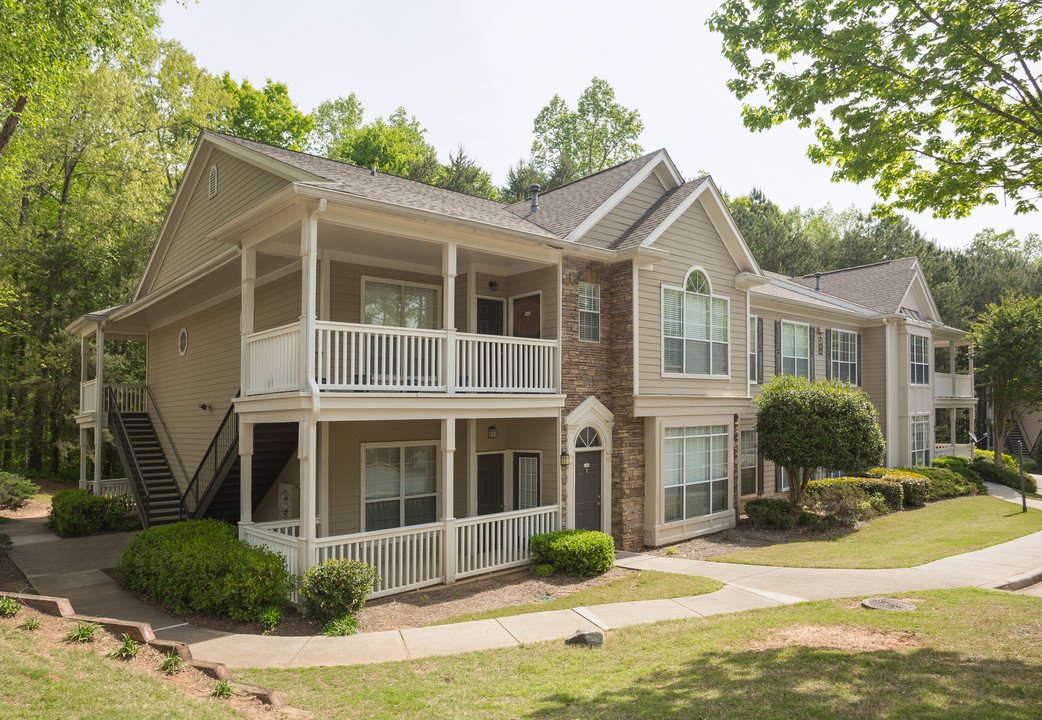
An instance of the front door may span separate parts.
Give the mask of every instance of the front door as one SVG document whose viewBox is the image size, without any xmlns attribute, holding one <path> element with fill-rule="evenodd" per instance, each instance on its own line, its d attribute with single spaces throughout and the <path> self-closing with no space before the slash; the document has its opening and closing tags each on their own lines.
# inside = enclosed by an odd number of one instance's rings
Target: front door
<svg viewBox="0 0 1042 720">
<path fill-rule="evenodd" d="M 575 528 L 593 530 L 601 531 L 601 464 L 603 451 L 576 452 L 575 483 Z"/>
<path fill-rule="evenodd" d="M 477 455 L 477 514 L 482 515 L 504 512 L 504 454 L 500 453 Z"/>
<path fill-rule="evenodd" d="M 513 510 L 522 510 L 540 507 L 540 455 L 536 453 L 523 453 L 519 452 L 514 454 L 513 467 Z"/>
<path fill-rule="evenodd" d="M 505 304 L 504 300 L 492 298 L 479 298 L 477 300 L 477 334 L 504 336 L 504 318 Z"/>
<path fill-rule="evenodd" d="M 541 334 L 541 317 L 540 308 L 541 300 L 540 295 L 536 294 L 512 299 L 512 317 L 513 333 L 514 337 L 531 338 L 539 338 Z"/>
</svg>

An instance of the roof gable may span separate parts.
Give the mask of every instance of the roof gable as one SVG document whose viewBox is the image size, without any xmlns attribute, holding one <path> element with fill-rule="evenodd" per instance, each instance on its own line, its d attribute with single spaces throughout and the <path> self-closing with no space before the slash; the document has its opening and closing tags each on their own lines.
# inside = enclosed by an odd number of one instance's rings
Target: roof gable
<svg viewBox="0 0 1042 720">
<path fill-rule="evenodd" d="M 883 314 L 897 314 L 914 277 L 918 274 L 925 288 L 925 283 L 917 258 L 910 257 L 821 273 L 820 286 L 821 292 L 853 302 Z M 816 275 L 806 275 L 798 278 L 793 278 L 789 281 L 815 290 L 817 284 Z M 936 315 L 935 306 L 932 314 Z"/>
</svg>

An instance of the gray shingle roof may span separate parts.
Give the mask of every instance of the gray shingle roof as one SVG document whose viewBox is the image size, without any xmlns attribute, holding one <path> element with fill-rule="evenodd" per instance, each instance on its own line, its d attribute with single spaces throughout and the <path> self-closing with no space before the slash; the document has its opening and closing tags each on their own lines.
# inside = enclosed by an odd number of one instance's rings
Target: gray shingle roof
<svg viewBox="0 0 1042 720">
<path fill-rule="evenodd" d="M 708 180 L 708 176 L 704 176 L 687 182 L 672 190 L 667 192 L 651 205 L 641 218 L 608 247 L 613 250 L 639 247 L 669 216 L 679 205 Z"/>
<path fill-rule="evenodd" d="M 792 301 L 812 305 L 826 309 L 850 312 L 850 308 L 839 304 L 835 299 L 824 293 L 808 295 L 793 289 L 774 284 L 764 284 L 750 288 L 750 294 Z M 764 273 L 770 277 L 791 282 L 791 278 L 773 273 Z"/>
<path fill-rule="evenodd" d="M 506 206 L 508 211 L 531 222 L 562 238 L 566 237 L 610 197 L 660 153 L 660 149 L 543 193 L 538 196 L 539 211 L 532 213 L 530 200 L 522 201 Z"/>
<path fill-rule="evenodd" d="M 891 314 L 898 312 L 903 298 L 916 272 L 917 258 L 909 257 L 899 259 L 821 273 L 821 292 L 864 306 L 879 313 Z M 816 288 L 816 279 L 813 274 L 787 280 L 812 289 Z"/>
<path fill-rule="evenodd" d="M 370 170 L 304 153 L 285 149 L 212 131 L 207 131 L 218 137 L 292 167 L 322 178 L 329 182 L 302 182 L 301 184 L 326 188 L 368 199 L 396 204 L 405 207 L 478 222 L 514 231 L 520 231 L 548 239 L 560 239 L 556 235 L 508 210 L 509 205 L 431 186 L 423 183 L 381 173 L 372 175 Z"/>
</svg>

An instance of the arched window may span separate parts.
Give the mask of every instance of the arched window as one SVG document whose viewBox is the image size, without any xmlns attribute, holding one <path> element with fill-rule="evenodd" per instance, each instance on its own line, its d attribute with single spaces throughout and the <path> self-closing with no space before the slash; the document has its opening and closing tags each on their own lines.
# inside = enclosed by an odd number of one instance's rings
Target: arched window
<svg viewBox="0 0 1042 720">
<path fill-rule="evenodd" d="M 683 288 L 663 287 L 663 372 L 696 375 L 728 375 L 728 337 L 729 299 L 714 296 L 707 274 L 698 267 L 688 271 Z"/>
<path fill-rule="evenodd" d="M 600 436 L 593 427 L 585 427 L 576 437 L 575 445 L 576 449 L 599 448 L 603 446 Z"/>
</svg>

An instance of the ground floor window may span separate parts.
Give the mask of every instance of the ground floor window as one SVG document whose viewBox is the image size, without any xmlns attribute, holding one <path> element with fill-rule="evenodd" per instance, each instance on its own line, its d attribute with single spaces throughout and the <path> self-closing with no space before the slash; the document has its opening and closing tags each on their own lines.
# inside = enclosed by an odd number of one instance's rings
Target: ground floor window
<svg viewBox="0 0 1042 720">
<path fill-rule="evenodd" d="M 757 494 L 757 435 L 755 430 L 742 430 L 740 436 L 740 446 L 741 496 Z"/>
<path fill-rule="evenodd" d="M 437 444 L 383 444 L 364 447 L 365 517 L 365 530 L 370 531 L 428 523 L 437 521 Z"/>
<path fill-rule="evenodd" d="M 664 483 L 665 523 L 698 517 L 728 510 L 728 428 L 724 426 L 701 427 L 667 428 L 665 432 Z"/>
<path fill-rule="evenodd" d="M 912 418 L 911 448 L 911 454 L 912 466 L 927 466 L 930 464 L 929 437 L 930 418 L 927 414 L 922 416 L 916 416 Z"/>
<path fill-rule="evenodd" d="M 515 510 L 523 510 L 539 507 L 540 457 L 537 453 L 514 453 Z"/>
</svg>

